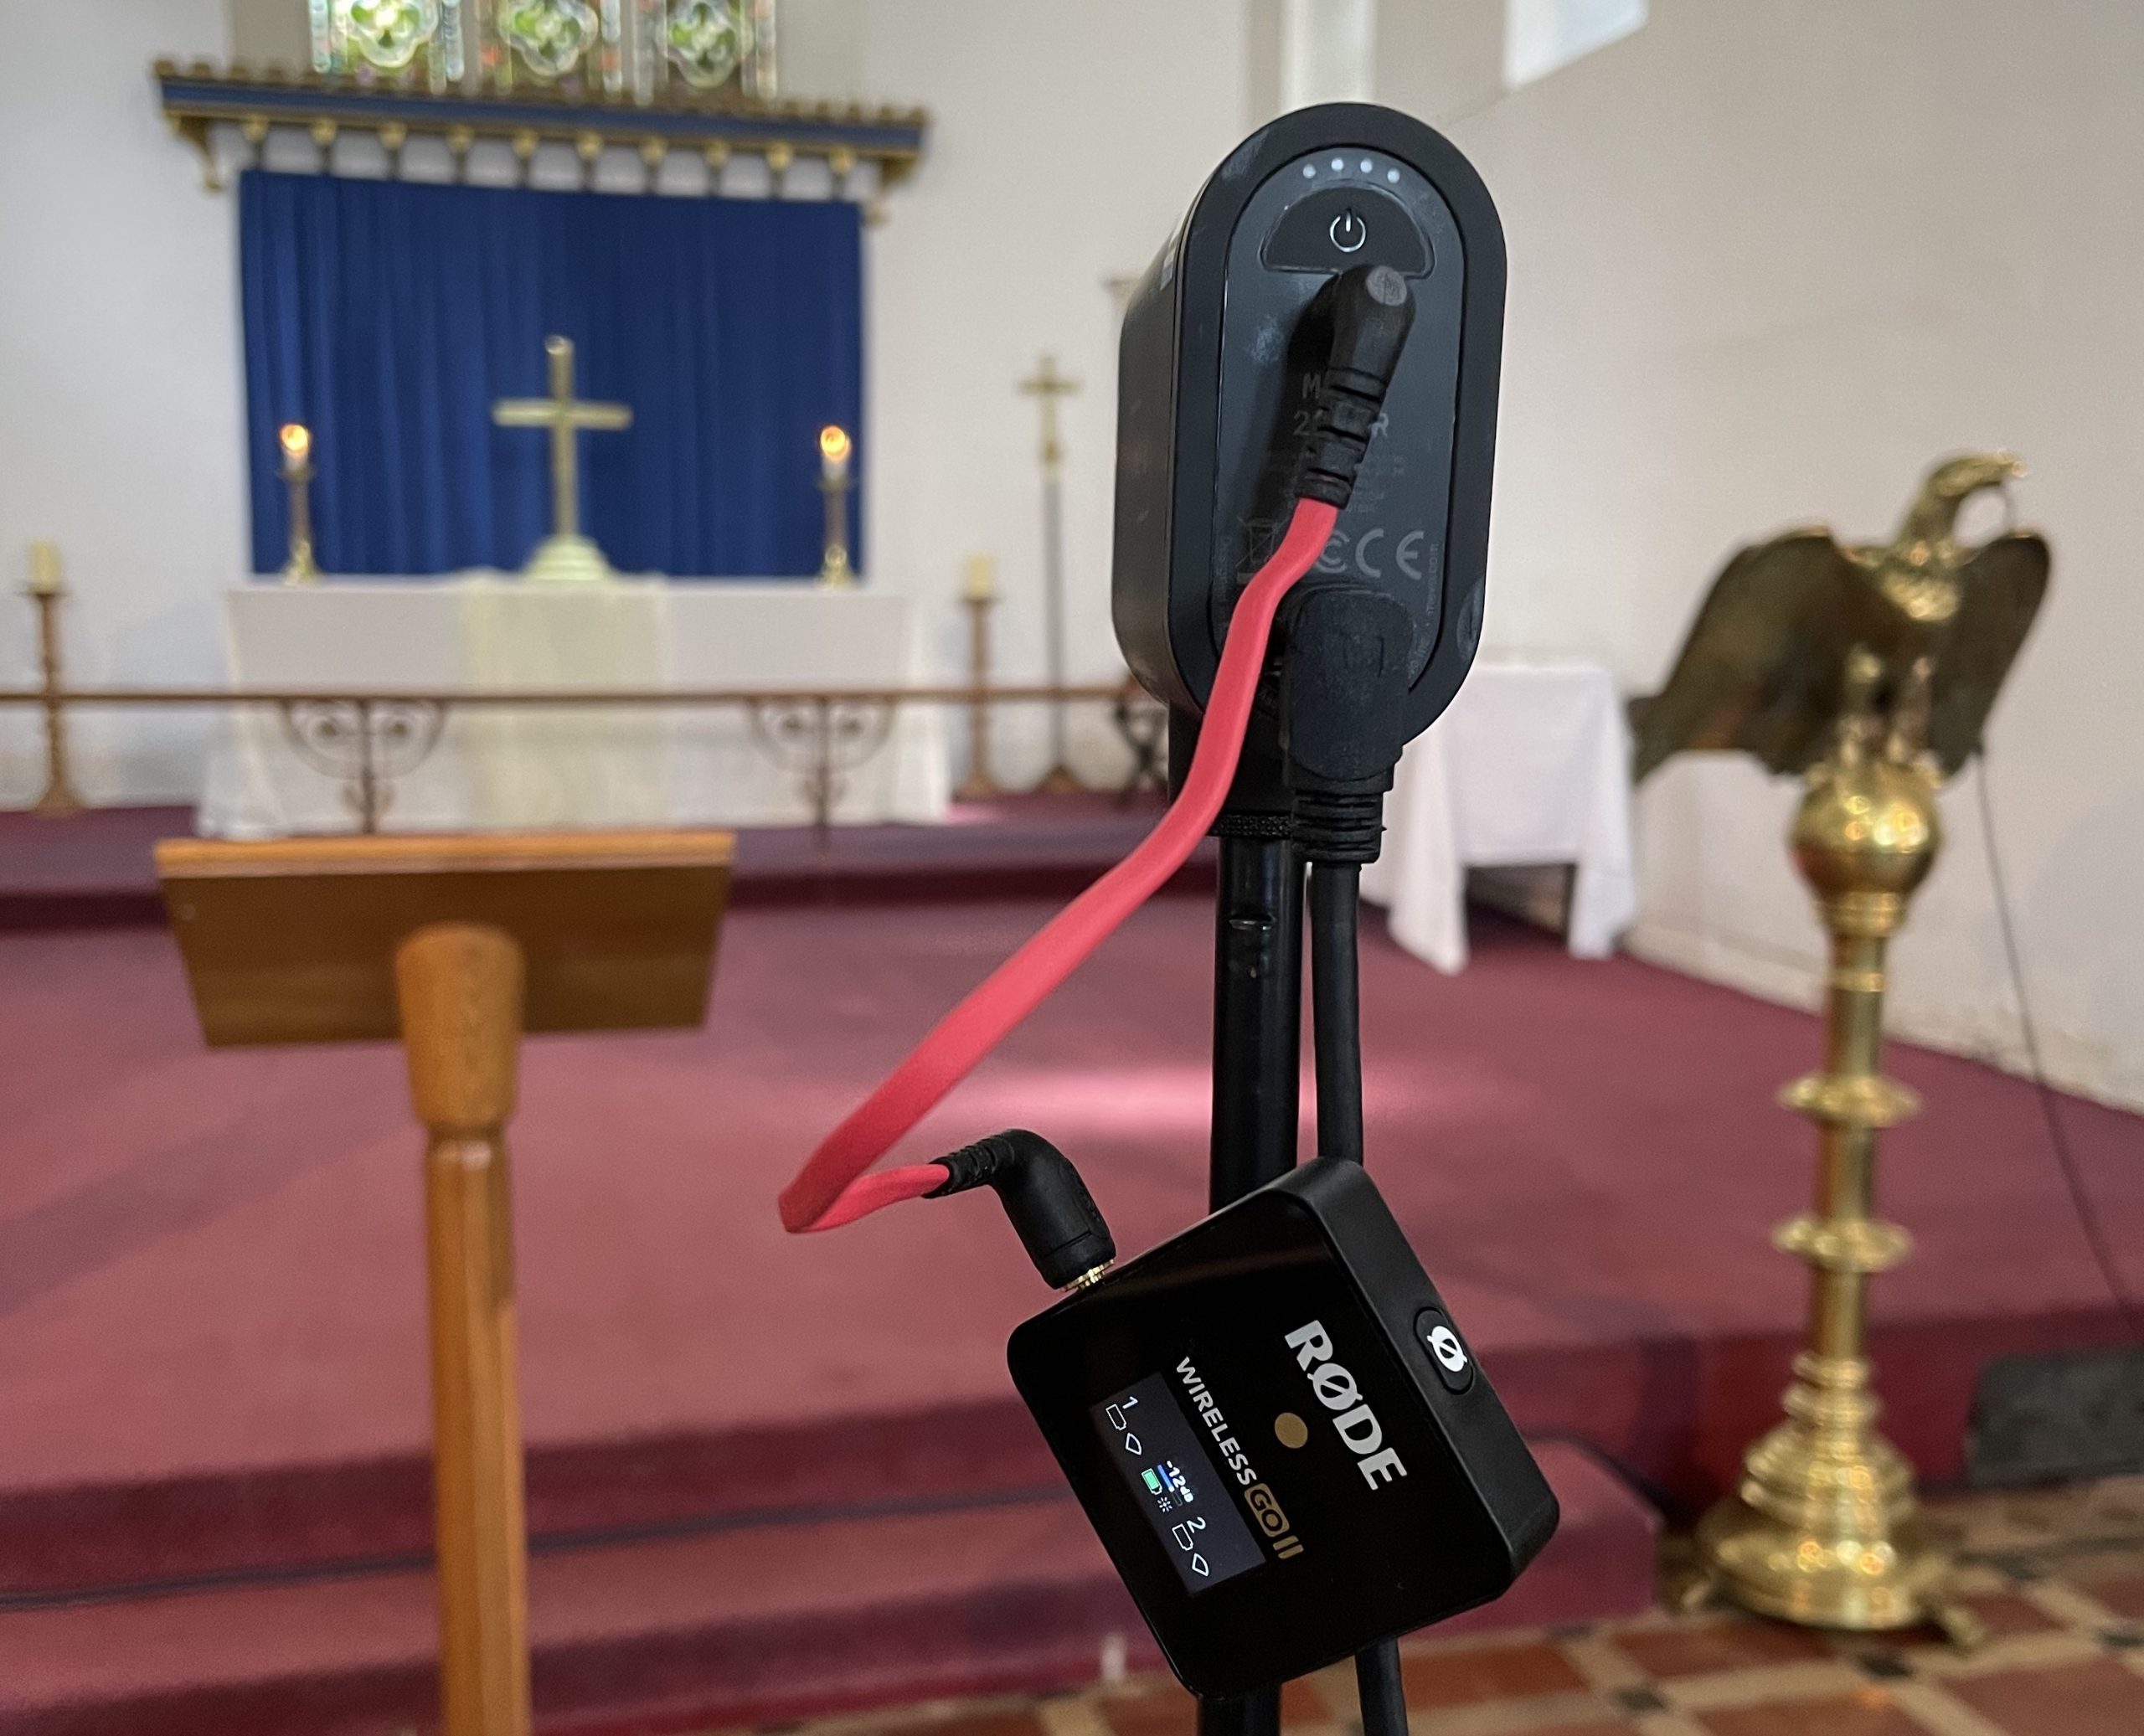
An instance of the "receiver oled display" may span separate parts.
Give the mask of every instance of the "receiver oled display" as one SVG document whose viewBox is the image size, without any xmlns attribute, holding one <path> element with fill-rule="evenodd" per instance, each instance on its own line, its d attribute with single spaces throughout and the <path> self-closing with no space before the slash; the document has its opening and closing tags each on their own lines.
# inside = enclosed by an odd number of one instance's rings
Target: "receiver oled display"
<svg viewBox="0 0 2144 1736">
<path fill-rule="evenodd" d="M 1120 1393 L 1090 1413 L 1108 1449 L 1188 1591 L 1195 1594 L 1259 1566 L 1266 1558 L 1229 1494 L 1229 1486 L 1179 1406 L 1168 1376 L 1156 1373 Z"/>
</svg>

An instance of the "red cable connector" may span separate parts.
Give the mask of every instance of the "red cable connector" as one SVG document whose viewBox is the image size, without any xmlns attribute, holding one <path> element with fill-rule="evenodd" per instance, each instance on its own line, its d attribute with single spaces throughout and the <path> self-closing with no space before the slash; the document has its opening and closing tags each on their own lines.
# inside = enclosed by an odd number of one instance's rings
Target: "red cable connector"
<svg viewBox="0 0 2144 1736">
<path fill-rule="evenodd" d="M 1335 506 L 1307 497 L 1298 502 L 1282 543 L 1247 587 L 1234 611 L 1196 749 L 1178 796 L 1140 846 L 1063 909 L 949 1012 L 857 1109 L 822 1140 L 780 1197 L 782 1224 L 791 1233 L 833 1229 L 897 1202 L 927 1194 L 950 1179 L 944 1165 L 931 1163 L 864 1173 L 1180 868 L 1210 827 L 1231 786 L 1255 696 L 1278 605 L 1322 554 L 1338 515 Z"/>
</svg>

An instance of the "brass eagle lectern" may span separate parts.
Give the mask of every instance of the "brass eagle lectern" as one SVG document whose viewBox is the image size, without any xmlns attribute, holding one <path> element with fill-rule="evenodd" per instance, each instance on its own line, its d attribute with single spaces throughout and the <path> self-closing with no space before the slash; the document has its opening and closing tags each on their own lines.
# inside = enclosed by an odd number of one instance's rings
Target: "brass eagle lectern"
<svg viewBox="0 0 2144 1736">
<path fill-rule="evenodd" d="M 1924 1534 L 1908 1463 L 1878 1432 L 1865 1346 L 1867 1282 L 1910 1250 L 1906 1232 L 1873 1216 L 1874 1134 L 1915 1113 L 1917 1099 L 1879 1072 L 1886 947 L 1941 843 L 1935 792 L 1979 749 L 1987 714 L 2044 596 L 2051 557 L 2043 536 L 2012 528 L 1975 546 L 1956 540 L 1957 518 L 1968 499 L 2023 472 L 2011 454 L 1952 458 L 1931 471 L 1892 542 L 1843 549 L 1826 528 L 1798 528 L 1736 554 L 1715 580 L 1662 693 L 1631 703 L 1636 779 L 1680 751 L 1742 750 L 1777 773 L 1804 774 L 1808 787 L 1791 827 L 1791 850 L 1830 935 L 1826 1064 L 1786 1089 L 1781 1100 L 1816 1122 L 1821 1136 L 1814 1208 L 1777 1229 L 1774 1245 L 1805 1260 L 1813 1275 L 1806 1338 L 1783 1401 L 1787 1417 L 1748 1450 L 1739 1488 L 1704 1517 L 1697 1541 L 1710 1583 L 1749 1609 L 1811 1625 L 1875 1630 L 1935 1620 L 1962 1638 L 1971 1624 L 1946 1602 L 1948 1562 Z"/>
</svg>

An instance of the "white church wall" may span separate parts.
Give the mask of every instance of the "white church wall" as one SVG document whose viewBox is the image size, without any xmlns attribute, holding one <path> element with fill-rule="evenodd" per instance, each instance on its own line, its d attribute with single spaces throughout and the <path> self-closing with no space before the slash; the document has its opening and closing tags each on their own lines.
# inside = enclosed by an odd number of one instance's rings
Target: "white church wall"
<svg viewBox="0 0 2144 1736">
<path fill-rule="evenodd" d="M 2144 10 L 2080 0 L 1831 0 L 1787 8 L 1658 0 L 1643 30 L 1523 90 L 1442 116 L 1497 197 L 1511 242 L 1511 290 L 1487 636 L 1490 649 L 1600 657 L 1635 691 L 1658 683 L 1708 579 L 1738 543 L 1797 519 L 1823 518 L 1858 540 L 1886 535 L 1930 461 L 1961 447 L 2015 447 L 2033 467 L 2018 491 L 2022 517 L 2048 529 L 2056 550 L 2052 596 L 1991 724 L 1995 808 L 2034 1007 L 2059 1079 L 2116 1100 L 2144 1104 L 2144 913 L 2133 884 L 2144 851 L 2144 710 L 2133 671 L 2144 628 L 2144 496 L 2133 475 L 2144 444 L 2144 337 L 2135 283 L 2144 229 Z M 1737 760 L 1710 758 L 1672 763 L 1642 794 L 1643 915 L 1632 942 L 1641 953 L 1778 997 L 1814 1000 L 1820 939 L 1781 842 L 1796 792 Z M 1974 773 L 1945 799 L 1948 845 L 1896 955 L 1896 1026 L 1909 1035 L 2018 1064 L 2022 1050 L 1975 808 Z M 1433 87 L 1440 74 L 1387 65 L 1390 86 Z M 1477 1 L 1457 8 L 1459 32 L 1478 39 Z"/>
<path fill-rule="evenodd" d="M 903 0 L 899 5 L 791 0 L 783 18 L 790 50 L 826 39 L 814 13 L 848 14 L 846 45 L 829 56 L 863 93 L 925 104 L 933 116 L 929 155 L 913 178 L 894 189 L 868 243 L 871 337 L 867 417 L 870 475 L 868 564 L 872 581 L 908 590 L 930 626 L 935 667 L 949 677 L 966 669 L 961 569 L 971 553 L 995 554 L 1003 601 L 995 618 L 998 667 L 1006 679 L 1038 679 L 1044 667 L 1038 425 L 1035 401 L 1014 389 L 1047 349 L 1084 389 L 1063 403 L 1068 673 L 1074 681 L 1113 681 L 1123 673 L 1109 616 L 1118 301 L 1107 280 L 1142 273 L 1202 183 L 1243 131 L 1245 23 L 1242 0 L 1108 0 L 1069 7 L 1046 0 Z M 1013 783 L 1036 776 L 1047 761 L 1041 716 L 1008 711 L 993 725 L 999 776 Z M 1074 714 L 1074 758 L 1090 777 L 1115 779 L 1128 762 L 1101 707 Z M 816 63 L 799 66 L 786 49 L 784 76 L 792 93 L 812 96 Z"/>
<path fill-rule="evenodd" d="M 84 683 L 199 684 L 221 677 L 219 589 L 245 570 L 245 487 L 240 461 L 239 348 L 230 201 L 203 190 L 198 157 L 168 132 L 150 87 L 149 64 L 158 54 L 223 55 L 227 44 L 222 0 L 101 0 L 83 7 L 0 0 L 0 28 L 23 68 L 0 109 L 0 231 L 9 238 L 0 270 L 0 681 L 26 682 L 35 670 L 33 616 L 20 594 L 28 540 L 49 538 L 61 544 L 73 595 L 63 619 L 70 674 Z M 209 719 L 204 714 L 77 713 L 73 726 L 79 784 L 93 801 L 184 800 L 197 792 Z M 19 806 L 39 790 L 43 755 L 31 719 L 0 715 L 0 801 Z"/>
</svg>

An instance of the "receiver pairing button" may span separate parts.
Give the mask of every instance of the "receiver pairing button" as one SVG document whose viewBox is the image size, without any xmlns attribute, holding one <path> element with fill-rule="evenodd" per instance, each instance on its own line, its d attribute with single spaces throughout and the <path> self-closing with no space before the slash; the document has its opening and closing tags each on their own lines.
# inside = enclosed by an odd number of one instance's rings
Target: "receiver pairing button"
<svg viewBox="0 0 2144 1736">
<path fill-rule="evenodd" d="M 1441 1383 L 1454 1394 L 1469 1389 L 1475 1378 L 1472 1357 L 1446 1315 L 1435 1307 L 1421 1309 L 1415 1321 L 1415 1335 L 1426 1353 Z"/>
</svg>

